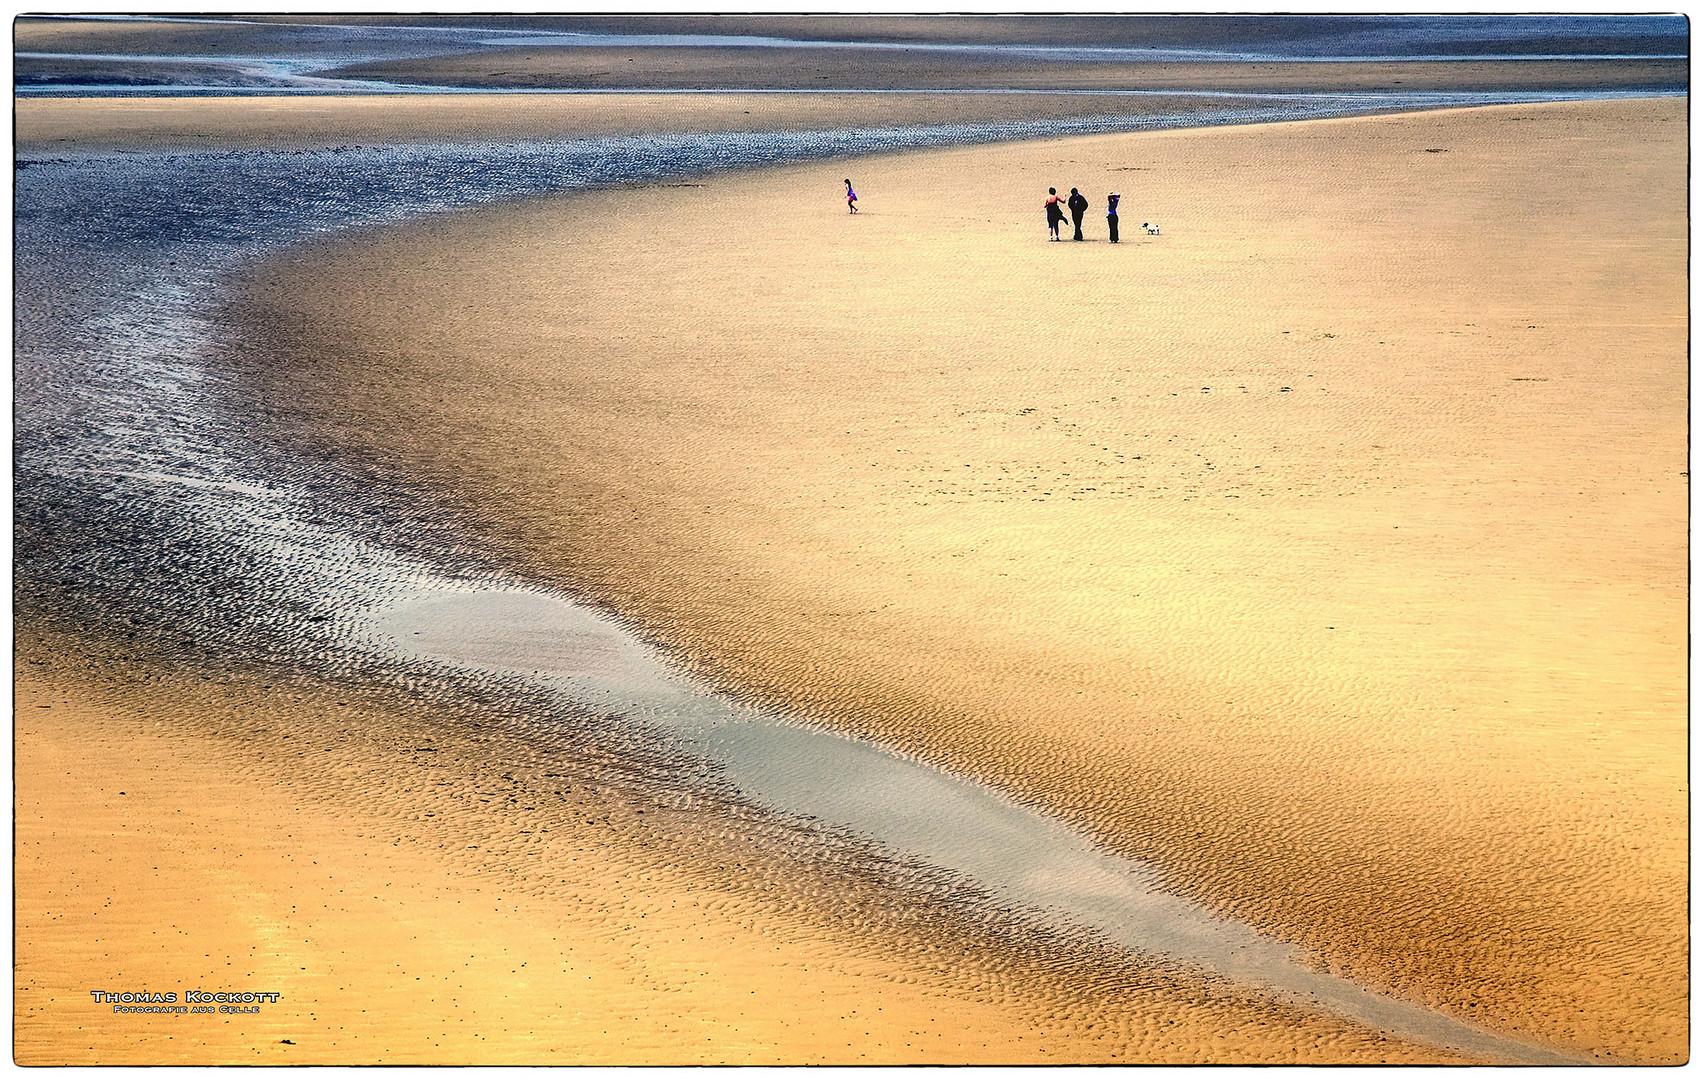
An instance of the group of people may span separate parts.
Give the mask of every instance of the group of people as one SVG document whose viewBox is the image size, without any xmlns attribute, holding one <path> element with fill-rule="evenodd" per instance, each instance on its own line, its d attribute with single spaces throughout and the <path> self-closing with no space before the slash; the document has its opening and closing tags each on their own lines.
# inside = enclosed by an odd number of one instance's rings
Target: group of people
<svg viewBox="0 0 1703 1080">
<path fill-rule="evenodd" d="M 1059 233 L 1067 209 L 1074 224 L 1074 241 L 1084 241 L 1082 229 L 1083 217 L 1090 205 L 1087 199 L 1075 188 L 1071 188 L 1069 198 L 1061 201 L 1055 188 L 1049 188 L 1049 195 L 1044 204 L 1052 242 L 1061 240 Z M 1121 197 L 1120 193 L 1108 193 L 1107 198 L 1107 218 L 1110 242 L 1119 243 L 1118 203 Z M 846 190 L 845 195 L 849 213 L 858 213 L 857 196 L 848 177 L 844 182 Z"/>
<path fill-rule="evenodd" d="M 1060 227 L 1068 210 L 1074 225 L 1073 241 L 1084 241 L 1082 227 L 1083 217 L 1090 205 L 1088 200 L 1075 188 L 1071 188 L 1069 197 L 1065 200 L 1060 199 L 1055 188 L 1049 188 L 1049 195 L 1044 204 L 1051 241 L 1060 241 Z M 1107 196 L 1107 217 L 1110 243 L 1119 243 L 1118 203 L 1122 195 L 1110 192 Z"/>
</svg>

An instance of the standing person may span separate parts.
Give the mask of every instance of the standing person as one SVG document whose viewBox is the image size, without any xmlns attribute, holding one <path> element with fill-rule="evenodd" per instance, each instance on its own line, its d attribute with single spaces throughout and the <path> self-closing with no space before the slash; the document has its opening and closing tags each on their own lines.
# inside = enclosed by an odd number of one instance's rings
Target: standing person
<svg viewBox="0 0 1703 1080">
<path fill-rule="evenodd" d="M 1119 243 L 1118 218 L 1117 206 L 1121 197 L 1120 193 L 1109 193 L 1107 197 L 1107 217 L 1110 243 Z"/>
<path fill-rule="evenodd" d="M 1076 188 L 1072 188 L 1070 197 L 1067 204 L 1073 220 L 1075 230 L 1073 239 L 1081 242 L 1084 238 L 1082 231 L 1082 219 L 1089 205 L 1085 197 L 1081 195 Z"/>
<path fill-rule="evenodd" d="M 857 195 L 853 189 L 851 181 L 847 177 L 844 181 L 846 188 L 846 198 L 849 213 L 857 213 L 858 209 L 856 205 L 857 199 Z"/>
<path fill-rule="evenodd" d="M 1049 196 L 1044 203 L 1050 235 L 1050 241 L 1060 241 L 1059 227 L 1064 217 L 1064 211 L 1055 188 L 1049 188 Z"/>
</svg>

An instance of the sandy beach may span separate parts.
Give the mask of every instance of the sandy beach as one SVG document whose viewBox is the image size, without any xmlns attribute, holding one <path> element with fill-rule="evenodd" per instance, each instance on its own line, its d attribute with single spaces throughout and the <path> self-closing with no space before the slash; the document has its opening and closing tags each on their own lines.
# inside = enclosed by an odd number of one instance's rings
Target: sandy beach
<svg viewBox="0 0 1703 1080">
<path fill-rule="evenodd" d="M 18 900 L 14 1058 L 18 1064 L 843 1064 L 1085 1062 L 1332 1061 L 1454 1060 L 1324 1016 L 1312 1016 L 1077 941 L 1062 968 L 1058 938 L 951 903 L 938 887 L 905 891 L 848 855 L 823 863 L 821 847 L 764 820 L 611 777 L 599 748 L 492 711 L 427 709 L 389 695 L 333 698 L 311 686 L 224 675 L 215 684 L 120 661 L 82 639 L 28 633 L 20 639 L 15 742 Z M 256 1015 L 119 1015 L 89 992 L 166 988 L 278 992 Z"/>
<path fill-rule="evenodd" d="M 712 808 L 612 754 L 595 729 L 551 735 L 523 712 L 346 688 L 232 660 L 219 646 L 151 640 L 140 622 L 81 626 L 26 602 L 18 618 L 16 1059 L 20 1064 L 285 1063 L 962 1063 L 1456 1060 L 1455 1055 L 1391 1038 L 1331 1015 L 1296 1010 L 1231 985 L 1058 934 L 971 901 L 950 884 L 901 872 L 736 806 Z M 334 146 L 347 139 L 465 138 L 494 131 L 555 138 L 635 130 L 697 130 L 726 122 L 749 101 L 672 98 L 590 107 L 588 101 L 460 99 L 447 115 L 438 101 L 342 99 L 23 100 L 18 103 L 21 151 Z M 117 1015 L 90 993 L 162 988 L 279 992 L 258 1016 Z M 769 128 L 841 121 L 844 103 L 791 98 L 766 103 L 749 123 Z"/>
<path fill-rule="evenodd" d="M 1157 869 L 1169 891 L 1305 950 L 1316 968 L 1522 1042 L 1605 1063 L 1674 1064 L 1687 1059 L 1687 112 L 1677 98 L 1520 106 L 928 150 L 580 192 L 337 234 L 253 268 L 230 311 L 230 383 L 256 440 L 340 460 L 450 519 L 517 577 L 574 593 L 726 693 L 976 779 Z M 20 1064 L 628 1064 L 1455 1063 L 1469 1059 L 1001 910 L 965 883 L 770 816 L 648 752 L 590 711 L 541 722 L 501 680 L 344 686 L 117 625 L 76 625 L 46 603 L 17 615 L 15 1061 Z M 16 99 L 17 152 L 266 149 L 1057 119 L 1206 109 L 1202 98 L 1120 94 L 619 95 Z M 207 25 L 25 22 L 17 47 L 159 52 L 238 47 L 253 30 Z M 400 63 L 367 75 L 476 83 L 495 58 L 518 87 L 589 76 L 614 53 L 529 51 Z M 256 1016 L 117 1016 L 89 992 L 168 987 L 279 992 Z M 607 86 L 726 83 L 749 68 L 736 52 L 655 50 Z M 1506 65 L 1356 66 L 1365 87 L 1419 77 L 1442 89 L 1515 78 Z M 916 85 L 1059 85 L 1060 72 L 917 62 Z M 1235 65 L 1235 90 L 1295 90 L 1346 77 L 1341 65 Z M 1552 88 L 1672 72 L 1654 60 L 1519 68 Z M 1087 243 L 1047 243 L 1040 205 L 1049 185 L 1088 195 Z M 950 20 L 857 23 L 874 40 L 953 40 Z M 1151 89 L 1188 89 L 1228 78 L 1225 66 L 1153 65 Z M 1057 44 L 1099 40 L 1093 21 L 993 26 Z M 804 85 L 830 50 L 797 50 L 762 85 Z M 1122 192 L 1122 243 L 1106 243 L 1105 192 Z M 833 79 L 876 86 L 866 58 L 843 58 Z M 747 19 L 712 30 L 790 33 L 786 20 Z M 856 180 L 862 213 L 845 213 L 844 176 Z"/>
<path fill-rule="evenodd" d="M 525 568 L 615 610 L 719 684 L 984 779 L 1162 867 L 1173 888 L 1325 957 L 1335 971 L 1491 1027 L 1616 1061 L 1672 1061 L 1685 1055 L 1685 364 L 1683 102 L 1649 101 L 1508 107 L 1404 117 L 1069 140 L 773 170 L 695 187 L 599 193 L 428 221 L 293 257 L 259 275 L 249 316 L 257 332 L 315 356 L 315 383 L 257 373 L 257 393 L 290 424 L 448 491 Z M 1048 185 L 1124 192 L 1125 243 L 1113 248 L 1093 215 L 1087 244 L 1045 245 L 1038 201 Z M 850 218 L 836 194 L 849 171 L 865 212 Z"/>
</svg>

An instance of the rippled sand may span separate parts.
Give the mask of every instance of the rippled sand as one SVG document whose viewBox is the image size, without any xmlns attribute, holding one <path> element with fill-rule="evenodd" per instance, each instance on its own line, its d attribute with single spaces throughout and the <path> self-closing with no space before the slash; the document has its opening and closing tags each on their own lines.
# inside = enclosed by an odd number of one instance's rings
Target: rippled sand
<svg viewBox="0 0 1703 1080">
<path fill-rule="evenodd" d="M 1622 1062 L 1685 1058 L 1686 107 L 1682 100 L 1498 108 L 1408 117 L 1081 139 L 789 168 L 680 188 L 595 193 L 426 222 L 279 262 L 260 276 L 247 317 L 262 336 L 296 351 L 255 385 L 280 428 L 339 443 L 456 500 L 518 564 L 609 606 L 725 686 L 914 751 L 1077 821 L 1118 851 L 1156 864 L 1174 889 L 1325 956 L 1334 971 L 1505 1032 Z M 1047 186 L 1084 187 L 1092 244 L 1046 244 L 1038 203 Z M 1107 245 L 1098 210 L 1106 190 L 1122 191 L 1124 244 Z M 865 213 L 845 215 L 838 179 L 854 176 Z"/>
<path fill-rule="evenodd" d="M 707 796 L 644 783 L 594 726 L 559 716 L 546 728 L 490 705 L 449 708 L 372 692 L 329 693 L 304 682 L 223 672 L 210 680 L 122 662 L 83 639 L 24 634 L 17 691 L 15 1058 L 21 1064 L 702 1064 L 1114 1062 L 1437 1060 L 1448 1056 L 1290 1008 L 971 908 L 944 883 L 904 874 Z M 257 1016 L 117 1016 L 89 990 L 278 991 Z"/>
<path fill-rule="evenodd" d="M 1307 1015 L 1247 991 L 999 911 L 965 886 L 847 839 L 779 825 L 609 718 L 589 717 L 511 686 L 436 674 L 423 665 L 376 673 L 336 627 L 369 588 L 416 575 L 388 542 L 362 546 L 387 486 L 354 495 L 323 466 L 223 429 L 224 407 L 248 416 L 236 395 L 176 396 L 203 364 L 189 303 L 147 306 L 143 328 L 129 284 L 165 255 L 145 244 L 90 278 L 79 273 L 74 253 L 25 230 L 37 300 L 21 316 L 20 387 L 30 391 L 19 433 L 34 462 L 20 535 L 18 689 L 28 722 L 18 728 L 17 1054 L 23 1062 L 545 1062 L 569 1047 L 574 1061 L 1415 1061 L 1448 1057 L 1325 1014 Z M 272 101 L 220 110 L 126 110 L 74 102 L 91 146 L 157 148 L 151 114 L 181 136 L 269 146 L 338 145 L 314 118 L 364 119 L 392 138 L 400 129 L 370 112 L 321 100 L 268 117 Z M 88 989 L 223 989 L 260 980 L 284 997 L 263 1015 L 176 1030 L 145 1014 L 118 1020 Z M 105 288 L 117 309 L 111 324 L 167 340 L 159 356 L 131 342 L 90 355 L 54 338 L 102 318 L 87 293 Z M 276 241 L 301 224 L 286 197 L 271 220 L 217 196 L 233 215 L 203 224 Z M 153 231 L 93 186 L 66 191 L 95 238 L 117 220 Z M 426 502 L 408 520 L 427 531 L 406 548 L 434 547 L 441 574 L 469 565 Z M 492 116 L 485 102 L 434 120 L 445 134 L 473 136 Z M 333 199 L 374 165 L 355 154 L 319 196 Z M 274 184 L 339 159 L 280 155 Z M 99 387 L 102 408 L 73 421 L 71 391 Z M 201 159 L 189 193 L 227 179 Z M 563 135 L 591 114 L 566 110 L 549 119 Z M 465 153 L 434 164 L 450 189 Z M 98 429 L 85 443 L 60 440 L 75 423 Z M 207 280 L 161 272 L 161 290 Z M 701 924 L 728 931 L 705 946 Z M 785 1004 L 795 987 L 817 1003 Z"/>
</svg>

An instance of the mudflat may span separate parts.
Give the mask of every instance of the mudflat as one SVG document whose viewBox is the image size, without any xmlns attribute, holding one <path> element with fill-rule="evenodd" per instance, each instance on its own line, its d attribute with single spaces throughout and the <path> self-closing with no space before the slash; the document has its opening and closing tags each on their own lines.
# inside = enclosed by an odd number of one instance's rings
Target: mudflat
<svg viewBox="0 0 1703 1080">
<path fill-rule="evenodd" d="M 1117 91 L 1188 90 L 1258 92 L 1341 92 L 1359 90 L 1548 90 L 1659 87 L 1685 84 L 1687 67 L 1683 59 L 1464 61 L 1446 63 L 1400 62 L 1208 62 L 1079 60 L 949 53 L 923 50 L 737 46 L 649 47 L 532 46 L 418 59 L 362 63 L 332 69 L 334 76 L 415 84 L 513 88 L 628 88 L 836 90 L 1019 89 Z"/>
<path fill-rule="evenodd" d="M 330 443 L 453 505 L 521 570 L 609 608 L 719 685 L 985 780 L 1160 868 L 1170 888 L 1313 951 L 1332 971 L 1500 1031 L 1615 1062 L 1679 1062 L 1686 1053 L 1686 113 L 1683 99 L 1534 105 L 933 151 L 708 178 L 699 186 L 592 192 L 428 220 L 292 253 L 257 272 L 243 314 L 278 361 L 247 375 L 278 437 Z M 1047 243 L 1040 204 L 1049 186 L 1088 194 L 1087 242 Z M 1121 192 L 1122 243 L 1106 243 L 1106 192 Z M 864 212 L 849 216 L 839 195 L 849 175 Z"/>
<path fill-rule="evenodd" d="M 622 93 L 618 94 L 337 96 L 304 95 L 235 97 L 21 98 L 15 104 L 15 135 L 20 152 L 42 152 L 56 148 L 87 150 L 173 150 L 221 148 L 318 148 L 350 143 L 416 144 L 460 140 L 493 141 L 712 131 L 810 131 L 890 125 L 963 124 L 1130 115 L 1189 116 L 1222 106 L 1212 99 L 1185 96 L 1028 94 L 812 94 L 756 95 Z"/>
</svg>

